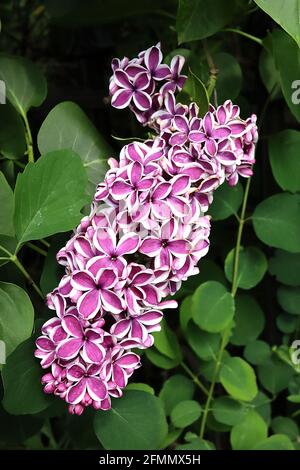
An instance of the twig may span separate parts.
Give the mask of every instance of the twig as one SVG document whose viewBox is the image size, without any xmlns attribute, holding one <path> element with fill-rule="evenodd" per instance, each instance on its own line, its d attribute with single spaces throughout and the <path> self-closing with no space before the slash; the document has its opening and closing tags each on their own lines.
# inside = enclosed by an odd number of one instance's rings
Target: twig
<svg viewBox="0 0 300 470">
<path fill-rule="evenodd" d="M 34 161 L 33 142 L 31 131 L 29 123 L 27 116 L 25 112 L 22 112 L 21 114 L 24 122 L 25 128 L 25 136 L 27 148 L 28 161 L 29 163 L 33 163 Z"/>
<path fill-rule="evenodd" d="M 41 239 L 39 240 L 41 244 L 42 244 L 48 248 L 50 247 L 50 243 L 44 239 Z"/>
<path fill-rule="evenodd" d="M 47 252 L 41 248 L 37 246 L 30 242 L 27 242 L 26 245 L 30 248 L 43 256 L 47 257 Z"/>
<path fill-rule="evenodd" d="M 183 361 L 180 365 L 182 366 L 182 367 L 193 380 L 194 382 L 201 390 L 207 397 L 209 393 L 209 392 L 207 388 L 203 385 L 199 379 L 192 371 Z"/>
<path fill-rule="evenodd" d="M 203 438 L 205 431 L 206 423 L 211 402 L 212 401 L 215 387 L 222 361 L 223 354 L 227 344 L 230 334 L 232 326 L 232 322 L 230 322 L 223 332 L 221 344 L 218 353 L 212 380 L 209 390 L 208 397 L 205 406 L 201 423 L 200 432 L 200 438 Z M 236 245 L 234 255 L 233 275 L 232 282 L 231 294 L 234 298 L 238 287 L 238 278 L 239 256 L 241 245 L 242 236 L 245 219 L 246 208 L 249 194 L 249 190 L 251 181 L 251 177 L 247 181 L 244 194 L 241 212 L 239 219 L 239 223 L 237 235 Z"/>
<path fill-rule="evenodd" d="M 208 65 L 209 69 L 209 78 L 207 86 L 207 92 L 210 99 L 215 88 L 216 83 L 218 74 L 218 70 L 209 51 L 206 40 L 203 40 L 203 46 Z"/>
<path fill-rule="evenodd" d="M 251 40 L 262 46 L 263 46 L 263 40 L 257 37 L 243 31 L 238 29 L 232 28 L 225 28 L 219 31 L 222 32 L 230 32 L 238 34 L 247 38 L 250 40 Z"/>
<path fill-rule="evenodd" d="M 42 299 L 44 300 L 44 296 L 40 289 L 31 277 L 17 257 L 16 255 L 12 255 L 10 259 L 20 271 L 24 276 L 27 280 L 28 282 Z"/>
</svg>

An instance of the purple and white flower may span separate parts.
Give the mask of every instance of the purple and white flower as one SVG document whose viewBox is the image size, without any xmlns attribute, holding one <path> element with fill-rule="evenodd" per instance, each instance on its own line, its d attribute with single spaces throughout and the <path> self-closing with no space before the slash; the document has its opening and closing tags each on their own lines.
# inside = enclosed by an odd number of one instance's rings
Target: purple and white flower
<svg viewBox="0 0 300 470">
<path fill-rule="evenodd" d="M 57 314 L 43 325 L 41 335 L 37 338 L 35 356 L 40 359 L 42 368 L 49 370 L 42 378 L 44 392 L 59 397 L 68 404 L 70 413 L 80 415 L 88 405 L 105 411 L 111 407 L 111 397 L 120 398 L 130 377 L 141 364 L 136 350 L 151 347 L 154 341 L 152 333 L 160 330 L 164 309 L 176 308 L 178 302 L 165 298 L 176 293 L 184 280 L 199 272 L 198 262 L 207 254 L 209 247 L 210 215 L 202 215 L 208 211 L 215 191 L 224 182 L 234 186 L 241 177 L 250 177 L 255 159 L 255 146 L 257 139 L 256 115 L 241 120 L 239 108 L 229 100 L 216 108 L 211 105 L 204 117 L 200 116 L 197 104 L 184 105 L 176 102 L 175 93 L 183 88 L 186 77 L 182 72 L 184 57 L 174 56 L 169 67 L 164 63 L 159 43 L 142 52 L 134 59 L 125 58 L 112 60 L 112 75 L 109 87 L 112 106 L 122 109 L 128 107 L 143 125 L 148 125 L 155 134 L 143 142 L 132 142 L 121 149 L 119 159 L 111 158 L 104 180 L 98 184 L 89 215 L 84 216 L 70 239 L 57 255 L 57 260 L 66 270 L 58 285 L 47 297 L 47 306 Z"/>
<path fill-rule="evenodd" d="M 78 299 L 77 306 L 79 314 L 85 319 L 94 318 L 103 309 L 109 312 L 116 314 L 120 313 L 123 309 L 123 303 L 121 299 L 112 289 L 116 285 L 118 278 L 117 274 L 113 269 L 109 268 L 104 269 L 100 268 L 95 276 L 89 271 L 75 271 L 72 275 L 71 283 L 74 288 L 83 293 Z"/>
<path fill-rule="evenodd" d="M 114 81 L 118 88 L 114 93 L 112 100 L 112 104 L 115 108 L 122 109 L 128 106 L 132 101 L 139 111 L 144 111 L 148 110 L 151 106 L 152 101 L 150 95 L 145 91 L 149 86 L 150 82 L 150 78 L 147 72 L 142 72 L 137 75 L 131 80 L 129 76 L 125 71 L 121 69 L 117 69 L 114 74 Z"/>
</svg>

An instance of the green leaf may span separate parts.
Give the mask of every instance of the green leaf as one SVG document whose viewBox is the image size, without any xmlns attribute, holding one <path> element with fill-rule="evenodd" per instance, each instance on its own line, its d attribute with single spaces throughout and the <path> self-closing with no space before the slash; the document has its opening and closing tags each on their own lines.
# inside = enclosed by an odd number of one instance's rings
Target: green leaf
<svg viewBox="0 0 300 470">
<path fill-rule="evenodd" d="M 261 281 L 265 274 L 268 266 L 266 257 L 262 251 L 255 247 L 241 247 L 239 255 L 239 261 L 237 277 L 237 283 L 238 287 L 245 289 L 250 289 L 254 287 Z M 233 270 L 235 253 L 235 249 L 232 249 L 228 254 L 225 261 L 225 273 L 228 280 L 232 283 Z"/>
<path fill-rule="evenodd" d="M 265 342 L 260 340 L 255 340 L 255 341 L 248 343 L 245 348 L 244 352 L 244 356 L 246 360 L 252 364 L 257 365 L 264 363 L 267 360 L 271 357 L 271 349 L 268 343 Z"/>
<path fill-rule="evenodd" d="M 291 314 L 299 315 L 300 313 L 300 287 L 280 286 L 277 291 L 277 298 L 280 305 L 285 311 Z"/>
<path fill-rule="evenodd" d="M 230 397 L 224 396 L 217 398 L 213 401 L 212 408 L 212 412 L 214 417 L 218 422 L 232 426 L 240 423 L 248 412 L 248 408 L 244 405 L 236 401 Z"/>
<path fill-rule="evenodd" d="M 223 285 L 215 281 L 208 281 L 197 288 L 193 296 L 192 307 L 193 315 L 193 319 L 198 326 L 203 330 L 214 333 L 222 331 L 231 321 L 234 314 L 234 301 L 231 295 Z"/>
<path fill-rule="evenodd" d="M 194 439 L 188 443 L 179 445 L 176 448 L 176 450 L 215 450 L 215 447 L 213 443 L 209 441 L 200 438 L 196 438 Z"/>
<path fill-rule="evenodd" d="M 297 43 L 300 48 L 300 25 L 299 21 L 300 11 L 300 0 L 254 0 L 257 5 L 264 11 L 290 35 Z"/>
<path fill-rule="evenodd" d="M 230 341 L 233 345 L 245 345 L 254 340 L 260 335 L 264 328 L 265 320 L 264 312 L 256 301 L 251 295 L 241 294 L 235 298 L 236 310 L 234 319 L 235 325 Z"/>
<path fill-rule="evenodd" d="M 4 175 L 0 170 L 0 199 L 1 203 L 0 220 L 0 235 L 13 236 L 14 234 L 13 220 L 14 206 L 14 201 L 13 192 Z"/>
<path fill-rule="evenodd" d="M 279 186 L 284 190 L 292 192 L 300 191 L 300 161 L 299 157 L 300 147 L 300 131 L 287 129 L 277 134 L 274 135 L 269 138 L 269 154 L 273 175 Z"/>
<path fill-rule="evenodd" d="M 194 394 L 195 390 L 195 386 L 193 382 L 188 378 L 179 374 L 171 376 L 168 380 L 166 380 L 159 394 L 159 397 L 163 402 L 166 415 L 169 416 L 171 412 L 177 404 L 183 401 L 191 400 Z M 176 393 L 173 392 L 176 390 Z"/>
<path fill-rule="evenodd" d="M 57 252 L 64 246 L 67 241 L 66 234 L 59 234 L 51 238 L 51 244 L 46 257 L 44 263 L 40 280 L 40 286 L 43 293 L 45 295 L 53 290 L 58 285 L 60 280 L 64 273 L 63 267 L 57 262 L 56 257 Z"/>
<path fill-rule="evenodd" d="M 145 354 L 147 358 L 148 359 L 157 367 L 168 370 L 174 368 L 178 366 L 178 360 L 175 360 L 168 357 L 163 354 L 162 354 L 153 346 L 152 348 L 146 349 Z"/>
<path fill-rule="evenodd" d="M 223 103 L 228 99 L 235 100 L 239 94 L 241 89 L 242 83 L 242 71 L 238 61 L 230 54 L 224 52 L 220 52 L 213 55 L 213 59 L 216 67 L 218 71 L 216 86 L 217 95 L 219 103 Z M 231 190 L 234 188 L 230 188 Z"/>
<path fill-rule="evenodd" d="M 289 394 L 295 395 L 299 395 L 300 393 L 300 374 L 298 373 L 296 374 L 294 374 L 288 385 L 288 390 Z M 291 358 L 291 353 L 295 352 L 293 347 L 286 346 L 288 350 L 289 358 Z M 293 342 L 291 346 L 293 346 Z M 294 347 L 296 344 L 295 342 Z M 296 359 L 298 358 L 296 357 L 295 357 Z"/>
<path fill-rule="evenodd" d="M 255 374 L 253 368 L 246 362 L 242 359 L 238 357 L 230 357 L 222 364 L 220 372 L 220 380 L 223 386 L 229 395 L 238 400 L 247 401 L 252 401 L 258 392 L 257 387 Z"/>
<path fill-rule="evenodd" d="M 31 107 L 41 105 L 45 98 L 47 93 L 47 84 L 44 76 L 36 65 L 29 60 L 23 57 L 13 56 L 8 56 L 0 55 L 0 78 L 5 82 L 7 98 L 20 114 L 24 116 Z"/>
<path fill-rule="evenodd" d="M 14 415 L 35 414 L 47 408 L 52 402 L 50 398 L 43 392 L 41 382 L 42 370 L 37 360 L 33 357 L 33 352 L 35 348 L 33 342 L 29 339 L 19 345 L 12 354 L 8 357 L 7 361 L 2 370 L 2 376 L 4 391 L 3 407 L 9 412 Z"/>
<path fill-rule="evenodd" d="M 9 159 L 16 159 L 22 157 L 24 154 L 26 149 L 25 132 L 23 123 L 21 118 L 17 112 L 10 103 L 0 104 L 0 120 L 1 124 L 0 133 L 0 153 L 4 156 Z"/>
<path fill-rule="evenodd" d="M 233 450 L 249 450 L 263 441 L 267 438 L 267 426 L 265 422 L 259 414 L 252 410 L 250 410 L 243 420 L 232 428 L 230 436 L 230 439 Z"/>
<path fill-rule="evenodd" d="M 281 193 L 270 197 L 259 203 L 254 212 L 252 219 L 257 237 L 266 244 L 274 247 L 283 249 L 290 252 L 300 252 L 300 226 L 299 222 L 300 216 L 300 201 L 299 196 L 286 193 Z"/>
<path fill-rule="evenodd" d="M 94 430 L 100 442 L 106 450 L 153 450 L 158 449 L 166 437 L 167 433 L 167 425 L 165 416 L 161 402 L 158 398 L 148 393 L 140 391 L 127 391 L 121 399 L 113 400 L 112 406 L 112 410 L 96 413 L 94 421 Z"/>
<path fill-rule="evenodd" d="M 198 367 L 201 372 L 201 374 L 208 382 L 212 382 L 213 378 L 214 380 L 215 371 L 215 367 L 216 363 L 215 360 L 210 360 L 212 361 L 203 361 L 199 363 L 199 367 Z M 217 380 L 215 381 L 219 382 L 219 372 L 217 375 Z M 224 356 L 223 354 L 223 358 L 224 360 Z M 227 350 L 226 353 L 227 355 Z"/>
<path fill-rule="evenodd" d="M 292 394 L 293 397 L 298 396 L 300 393 L 300 377 L 299 373 L 293 375 L 288 385 L 288 390 L 289 394 Z M 290 348 L 287 345 L 289 357 L 291 356 L 291 352 L 292 353 L 294 348 Z M 290 399 L 291 395 L 289 395 L 289 398 L 287 399 Z"/>
<path fill-rule="evenodd" d="M 208 110 L 209 104 L 209 98 L 206 87 L 199 77 L 192 72 L 192 70 L 189 70 L 189 74 L 181 93 L 188 95 L 191 101 L 196 102 L 199 108 L 199 116 L 203 116 Z M 178 99 L 180 103 L 181 98 L 179 94 Z"/>
<path fill-rule="evenodd" d="M 165 320 L 162 320 L 161 324 L 161 330 L 153 334 L 155 342 L 155 348 L 162 354 L 175 361 L 179 364 L 182 359 L 182 355 L 179 343 L 175 333 L 169 328 Z"/>
<path fill-rule="evenodd" d="M 254 399 L 250 404 L 250 406 L 254 406 L 256 412 L 260 414 L 266 423 L 269 424 L 271 420 L 271 401 L 269 397 L 264 393 L 260 391 L 259 391 L 255 398 Z"/>
<path fill-rule="evenodd" d="M 297 364 L 293 364 L 293 362 L 297 362 L 298 358 L 297 350 L 298 342 L 296 339 L 296 344 L 292 343 L 291 347 L 290 348 L 287 344 L 283 344 L 278 346 L 273 346 L 273 350 L 275 354 L 275 357 L 277 357 L 282 361 L 292 367 L 295 366 L 295 370 L 297 370 Z M 295 354 L 294 356 L 293 354 L 293 350 L 296 349 Z M 292 359 L 295 357 L 295 360 Z"/>
<path fill-rule="evenodd" d="M 253 450 L 274 450 L 278 451 L 283 450 L 294 450 L 294 447 L 292 443 L 288 437 L 284 435 L 280 434 L 276 434 L 269 437 L 254 447 Z"/>
<path fill-rule="evenodd" d="M 69 415 L 64 425 L 64 434 L 69 436 L 68 437 L 72 443 L 72 449 L 78 450 L 83 449 L 99 449 L 99 442 L 95 434 L 94 430 L 93 423 L 95 412 L 92 407 L 88 407 L 81 416 L 79 420 L 78 420 L 76 415 Z"/>
<path fill-rule="evenodd" d="M 219 433 L 228 433 L 230 430 L 231 426 L 221 423 L 215 419 L 212 413 L 210 413 L 208 414 L 207 423 L 207 429 L 214 432 Z"/>
<path fill-rule="evenodd" d="M 286 334 L 290 334 L 296 330 L 298 326 L 299 320 L 300 319 L 296 316 L 291 314 L 284 313 L 280 313 L 276 318 L 276 324 L 277 326 L 280 331 Z"/>
<path fill-rule="evenodd" d="M 291 111 L 298 121 L 300 123 L 299 89 L 299 84 L 298 82 L 299 78 L 300 56 L 300 50 L 296 43 L 286 34 L 281 30 L 275 30 L 272 34 L 272 41 L 275 60 L 277 69 L 279 70 L 281 88 L 285 99 Z"/>
<path fill-rule="evenodd" d="M 198 437 L 197 433 L 196 433 L 192 431 L 186 431 L 184 437 L 184 441 L 189 442 L 191 442 Z"/>
<path fill-rule="evenodd" d="M 29 297 L 25 291 L 19 287 L 13 284 L 2 282 L 0 282 L 0 340 L 4 341 L 6 346 L 6 352 L 7 356 L 13 352 L 18 345 L 30 337 L 32 332 L 34 319 L 34 311 Z"/>
<path fill-rule="evenodd" d="M 200 330 L 194 322 L 190 321 L 186 333 L 186 337 L 187 341 L 195 353 L 203 360 L 216 360 L 216 358 L 220 343 L 220 335 L 215 333 L 209 333 L 205 331 Z"/>
<path fill-rule="evenodd" d="M 201 269 L 199 274 L 189 277 L 182 285 L 179 291 L 175 294 L 173 298 L 178 299 L 190 294 L 193 294 L 198 286 L 204 282 L 214 280 L 219 282 L 225 286 L 227 286 L 227 282 L 225 278 L 223 270 L 213 261 L 207 258 L 202 260 Z"/>
<path fill-rule="evenodd" d="M 39 432 L 43 424 L 43 420 L 37 416 L 23 416 L 14 416 L 8 413 L 0 405 L 0 420 L 1 424 L 0 431 L 0 444 L 2 448 L 12 448 L 16 446 L 20 446 L 24 441 L 35 434 Z"/>
<path fill-rule="evenodd" d="M 203 55 L 200 54 L 200 61 L 199 58 L 199 53 L 190 49 L 186 47 L 178 47 L 178 48 L 171 50 L 169 54 L 164 57 L 164 63 L 170 66 L 172 60 L 176 55 L 180 55 L 184 57 L 185 61 L 183 68 L 183 73 L 188 73 L 188 70 L 192 70 L 198 76 L 204 78 L 203 75 L 204 70 L 208 69 L 207 64 L 203 63 L 201 59 Z"/>
<path fill-rule="evenodd" d="M 171 427 L 164 441 L 161 446 L 161 449 L 165 449 L 172 445 L 176 440 L 177 442 L 182 432 L 182 429 L 178 428 L 178 429 Z"/>
<path fill-rule="evenodd" d="M 285 417 L 281 416 L 276 416 L 272 421 L 271 426 L 275 434 L 284 434 L 288 436 L 291 440 L 295 440 L 298 438 L 299 434 L 299 428 L 296 422 L 290 418 Z"/>
<path fill-rule="evenodd" d="M 2 163 L 2 169 L 3 173 L 11 187 L 15 185 L 15 180 L 17 172 L 15 162 L 14 164 L 13 160 L 7 159 L 2 160 L 2 162 L 1 161 L 1 155 L 0 158 L 0 163 Z"/>
<path fill-rule="evenodd" d="M 216 263 L 210 259 L 204 259 L 201 265 L 201 269 L 199 274 L 195 276 L 191 276 L 190 280 L 191 279 L 197 280 L 197 284 L 193 284 L 194 288 L 190 293 L 194 293 L 196 287 L 205 282 L 214 280 L 226 286 L 227 286 L 227 282 L 225 278 L 223 270 Z"/>
<path fill-rule="evenodd" d="M 294 373 L 292 367 L 285 363 L 275 357 L 270 359 L 263 364 L 258 367 L 258 377 L 261 383 L 265 389 L 274 395 L 285 389 L 288 385 L 290 380 Z"/>
<path fill-rule="evenodd" d="M 55 106 L 50 112 L 44 121 L 40 129 L 38 136 L 38 145 L 39 149 L 42 154 L 56 150 L 67 149 L 71 149 L 79 155 L 82 161 L 87 173 L 90 186 L 90 191 L 93 195 L 96 186 L 102 179 L 108 167 L 107 163 L 107 159 L 113 152 L 111 148 L 97 130 L 82 110 L 76 103 L 70 102 L 62 102 Z"/>
<path fill-rule="evenodd" d="M 272 44 L 271 37 L 268 35 L 264 42 L 265 49 L 262 49 L 259 59 L 259 70 L 261 78 L 272 100 L 273 99 L 277 98 L 281 95 L 280 88 L 280 77 L 279 72 L 276 67 L 274 56 L 272 52 Z"/>
<path fill-rule="evenodd" d="M 180 428 L 184 428 L 190 425 L 196 421 L 200 416 L 202 412 L 202 409 L 198 402 L 193 400 L 185 400 L 177 404 L 171 413 L 171 421 L 175 427 Z"/>
<path fill-rule="evenodd" d="M 15 252 L 17 244 L 16 240 L 14 238 L 2 235 L 0 235 L 0 257 L 7 258 L 8 258 L 7 260 L 0 260 L 0 266 L 1 266 L 9 262 L 9 258 L 9 256 L 6 251 L 3 250 L 3 248 L 13 254 Z"/>
<path fill-rule="evenodd" d="M 126 386 L 126 390 L 135 390 L 142 391 L 155 395 L 154 389 L 150 386 L 147 384 L 143 383 L 139 383 L 131 382 Z"/>
<path fill-rule="evenodd" d="M 214 197 L 212 205 L 210 206 L 209 213 L 212 216 L 213 220 L 223 220 L 227 218 L 232 215 L 237 213 L 241 204 L 243 197 L 243 187 L 239 182 L 236 186 L 232 187 L 226 184 L 221 185 L 214 193 Z"/>
<path fill-rule="evenodd" d="M 180 325 L 183 331 L 187 329 L 189 321 L 191 320 L 192 316 L 192 308 L 191 310 L 192 302 L 192 297 L 193 296 L 189 295 L 181 302 L 179 310 L 180 320 Z"/>
<path fill-rule="evenodd" d="M 274 255 L 269 261 L 269 272 L 276 277 L 277 281 L 287 285 L 294 286 L 300 286 L 300 254 L 290 253 L 283 250 L 276 250 Z"/>
<path fill-rule="evenodd" d="M 178 43 L 188 42 L 209 37 L 224 27 L 235 15 L 238 9 L 235 0 L 227 0 L 225 4 L 223 0 L 214 0 L 214 2 L 208 2 L 204 0 L 180 0 L 177 17 L 176 28 L 178 35 Z"/>
<path fill-rule="evenodd" d="M 23 173 L 18 175 L 15 191 L 15 227 L 19 244 L 32 240 L 43 238 L 58 232 L 70 231 L 79 222 L 82 215 L 80 211 L 87 201 L 85 193 L 86 183 L 86 175 L 79 156 L 69 149 L 45 154 L 36 163 L 27 165 Z"/>
<path fill-rule="evenodd" d="M 296 403 L 296 404 L 300 403 L 300 393 L 299 395 L 293 394 L 291 396 L 290 394 L 287 398 L 288 401 L 292 403 Z"/>
</svg>

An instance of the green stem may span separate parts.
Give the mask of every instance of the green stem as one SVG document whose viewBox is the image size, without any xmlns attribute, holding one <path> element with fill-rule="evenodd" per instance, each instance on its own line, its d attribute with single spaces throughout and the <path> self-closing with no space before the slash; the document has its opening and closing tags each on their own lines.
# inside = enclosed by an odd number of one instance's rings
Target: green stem
<svg viewBox="0 0 300 470">
<path fill-rule="evenodd" d="M 207 62 L 209 69 L 209 77 L 207 85 L 207 93 L 209 98 L 211 98 L 217 82 L 218 72 L 218 70 L 210 53 L 209 50 L 206 39 L 204 39 L 203 42 L 203 47 Z"/>
<path fill-rule="evenodd" d="M 216 84 L 217 80 L 217 74 L 215 74 L 211 73 L 208 81 L 207 88 L 208 97 L 211 98 L 212 95 L 215 89 Z"/>
<path fill-rule="evenodd" d="M 229 326 L 224 330 L 220 347 L 218 352 L 214 371 L 211 384 L 210 386 L 208 395 L 203 414 L 201 422 L 200 431 L 200 438 L 203 439 L 204 435 L 206 424 L 207 419 L 213 397 L 215 387 L 219 371 L 221 364 L 223 353 L 226 346 L 228 337 L 230 333 L 231 327 L 230 323 L 230 329 Z"/>
<path fill-rule="evenodd" d="M 227 344 L 230 334 L 232 326 L 232 322 L 230 322 L 223 332 L 221 344 L 218 353 L 212 380 L 210 387 L 201 422 L 200 433 L 200 438 L 203 438 L 205 431 L 206 423 L 212 399 L 213 399 L 214 391 L 220 368 L 221 367 L 223 354 Z M 239 256 L 243 231 L 245 220 L 245 216 L 251 180 L 250 177 L 247 181 L 244 194 L 241 212 L 239 219 L 239 223 L 237 235 L 235 251 L 234 256 L 233 275 L 232 282 L 231 294 L 234 298 L 238 287 L 238 278 Z"/>
<path fill-rule="evenodd" d="M 250 40 L 251 40 L 262 46 L 263 46 L 263 40 L 257 37 L 243 31 L 238 29 L 232 28 L 225 28 L 219 31 L 224 32 L 230 32 L 238 34 L 247 38 Z"/>
<path fill-rule="evenodd" d="M 137 141 L 144 142 L 145 140 L 145 139 L 137 137 L 119 137 L 111 134 L 111 137 L 116 140 L 119 141 Z"/>
<path fill-rule="evenodd" d="M 0 249 L 8 255 L 8 257 L 2 258 L 0 258 L 0 259 L 4 259 L 13 262 L 15 265 L 20 271 L 24 276 L 40 297 L 44 300 L 44 296 L 40 289 L 37 285 L 33 280 L 30 275 L 26 270 L 15 254 L 13 254 L 1 245 L 0 244 Z"/>
<path fill-rule="evenodd" d="M 176 15 L 175 15 L 163 10 L 157 9 L 158 10 L 154 10 L 153 13 L 161 16 L 164 16 L 170 19 L 175 20 L 176 20 Z"/>
<path fill-rule="evenodd" d="M 19 260 L 16 255 L 12 255 L 10 259 L 20 271 L 24 276 L 27 280 L 28 282 L 42 299 L 44 300 L 44 296 L 41 291 L 39 287 L 37 285 L 33 280 L 30 275 L 26 270 L 22 264 Z"/>
<path fill-rule="evenodd" d="M 272 88 L 270 93 L 269 93 L 267 98 L 263 106 L 260 116 L 258 127 L 258 133 L 259 133 L 261 129 L 264 122 L 264 121 L 268 107 L 271 102 L 272 98 L 276 91 L 278 87 L 278 85 L 279 84 L 275 83 Z M 269 137 L 268 135 L 267 137 Z"/>
<path fill-rule="evenodd" d="M 33 163 L 34 161 L 33 142 L 31 131 L 29 123 L 27 116 L 25 112 L 22 112 L 22 117 L 24 122 L 25 128 L 25 135 L 27 148 L 28 160 L 29 163 Z"/>
<path fill-rule="evenodd" d="M 199 387 L 206 396 L 208 396 L 209 391 L 208 390 L 201 382 L 199 379 L 192 371 L 184 362 L 181 362 L 181 366 L 186 372 L 193 380 L 195 384 Z"/>
<path fill-rule="evenodd" d="M 300 409 L 298 410 L 294 412 L 293 412 L 291 416 L 294 418 L 300 415 Z"/>
<path fill-rule="evenodd" d="M 250 186 L 251 178 L 248 178 L 245 188 L 244 196 L 242 206 L 237 236 L 235 252 L 234 253 L 234 263 L 233 270 L 232 287 L 231 292 L 233 297 L 235 296 L 238 286 L 238 272 L 239 258 L 241 243 L 242 235 L 245 222 L 245 215 Z"/>
<path fill-rule="evenodd" d="M 10 258 L 14 255 L 13 254 L 9 252 L 6 248 L 1 245 L 0 246 L 0 250 L 1 250 L 8 255 L 9 259 Z"/>
<path fill-rule="evenodd" d="M 12 160 L 14 164 L 18 167 L 22 169 L 24 169 L 26 165 L 16 160 Z"/>
<path fill-rule="evenodd" d="M 211 97 L 216 85 L 218 70 L 214 62 L 207 45 L 207 41 L 203 39 L 203 46 L 205 54 L 209 68 L 209 72 L 210 74 L 207 86 L 207 90 L 208 96 L 210 99 Z"/>
<path fill-rule="evenodd" d="M 41 244 L 42 244 L 46 247 L 49 248 L 50 247 L 50 243 L 43 239 L 41 239 L 39 240 Z"/>
<path fill-rule="evenodd" d="M 55 438 L 53 434 L 50 418 L 45 423 L 42 429 L 42 432 L 47 436 L 49 440 L 50 448 L 54 450 L 58 448 L 58 446 Z"/>
<path fill-rule="evenodd" d="M 47 257 L 47 252 L 41 248 L 37 246 L 30 242 L 27 242 L 26 245 L 30 248 L 43 256 Z"/>
</svg>

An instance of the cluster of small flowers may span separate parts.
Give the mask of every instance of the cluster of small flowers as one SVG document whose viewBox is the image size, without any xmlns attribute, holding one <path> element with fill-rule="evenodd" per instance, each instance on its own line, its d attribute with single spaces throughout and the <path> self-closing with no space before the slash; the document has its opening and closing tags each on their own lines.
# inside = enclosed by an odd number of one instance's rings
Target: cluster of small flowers
<svg viewBox="0 0 300 470">
<path fill-rule="evenodd" d="M 129 144 L 122 148 L 119 160 L 109 159 L 110 168 L 97 188 L 89 216 L 84 217 L 73 236 L 57 255 L 58 262 L 65 267 L 65 274 L 56 289 L 48 295 L 48 306 L 57 314 L 42 326 L 42 335 L 37 340 L 36 357 L 40 358 L 42 367 L 52 369 L 42 379 L 45 392 L 54 394 L 67 401 L 71 413 L 81 414 L 86 406 L 92 405 L 96 409 L 110 409 L 112 397 L 120 397 L 129 378 L 140 365 L 140 357 L 131 350 L 151 347 L 154 341 L 151 333 L 159 331 L 164 309 L 177 307 L 175 300 L 162 300 L 176 292 L 188 277 L 198 273 L 197 263 L 209 250 L 210 216 L 204 215 L 212 201 L 214 190 L 226 180 L 231 185 L 236 185 L 239 176 L 249 177 L 252 173 L 257 132 L 255 116 L 243 121 L 239 115 L 239 108 L 228 101 L 216 109 L 212 106 L 203 118 L 199 118 L 197 105 L 184 106 L 176 103 L 174 94 L 183 87 L 186 77 L 180 74 L 185 59 L 178 56 L 173 58 L 170 67 L 161 63 L 162 55 L 159 44 L 140 54 L 138 58 L 130 61 L 126 58 L 121 61 L 115 59 L 112 64 L 113 74 L 110 85 L 113 106 L 119 108 L 130 107 L 140 122 L 151 127 L 156 133 L 153 139 Z"/>
</svg>

